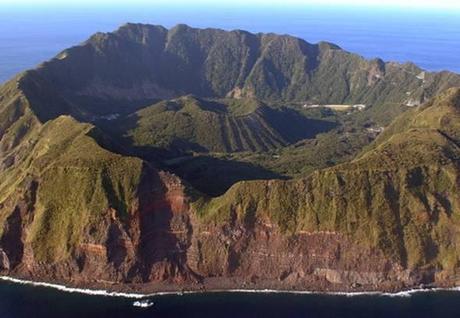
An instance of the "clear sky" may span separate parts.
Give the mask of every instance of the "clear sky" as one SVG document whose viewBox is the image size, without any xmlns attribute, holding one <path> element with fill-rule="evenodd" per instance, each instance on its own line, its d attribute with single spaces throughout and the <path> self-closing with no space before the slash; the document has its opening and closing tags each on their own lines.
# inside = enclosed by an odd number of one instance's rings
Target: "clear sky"
<svg viewBox="0 0 460 318">
<path fill-rule="evenodd" d="M 141 5 L 179 5 L 183 6 L 198 5 L 213 5 L 236 6 L 261 5 L 266 6 L 277 5 L 281 6 L 292 5 L 341 5 L 364 6 L 404 7 L 415 8 L 457 9 L 460 9 L 460 0 L 0 0 L 0 10 L 2 5 L 57 5 L 62 6 L 71 5 L 75 6 L 82 5 Z"/>
</svg>

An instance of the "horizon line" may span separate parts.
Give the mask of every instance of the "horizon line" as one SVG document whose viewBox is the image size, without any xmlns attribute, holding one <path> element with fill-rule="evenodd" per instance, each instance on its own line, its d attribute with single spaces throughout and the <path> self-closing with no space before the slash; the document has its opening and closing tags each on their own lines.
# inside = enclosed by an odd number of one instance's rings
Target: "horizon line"
<svg viewBox="0 0 460 318">
<path fill-rule="evenodd" d="M 323 1 L 315 0 L 284 0 L 282 3 L 270 1 L 254 0 L 247 0 L 219 1 L 218 3 L 210 0 L 195 0 L 194 2 L 181 0 L 160 0 L 153 2 L 142 0 L 133 0 L 128 3 L 120 1 L 99 0 L 89 1 L 91 0 L 69 1 L 63 2 L 59 0 L 45 0 L 41 1 L 23 0 L 0 0 L 0 7 L 7 8 L 35 9 L 40 8 L 48 8 L 51 6 L 56 9 L 71 8 L 76 8 L 87 9 L 104 7 L 105 9 L 130 8 L 162 8 L 203 9 L 203 6 L 210 9 L 217 8 L 234 9 L 255 8 L 287 8 L 327 8 L 332 9 L 337 8 L 362 9 L 360 10 L 373 9 L 382 9 L 415 10 L 420 11 L 433 10 L 440 12 L 452 13 L 454 11 L 460 11 L 460 1 L 456 2 L 434 3 L 425 1 L 420 3 L 396 1 L 392 0 L 385 3 L 362 0 L 353 1 L 347 0 L 327 0 Z"/>
</svg>

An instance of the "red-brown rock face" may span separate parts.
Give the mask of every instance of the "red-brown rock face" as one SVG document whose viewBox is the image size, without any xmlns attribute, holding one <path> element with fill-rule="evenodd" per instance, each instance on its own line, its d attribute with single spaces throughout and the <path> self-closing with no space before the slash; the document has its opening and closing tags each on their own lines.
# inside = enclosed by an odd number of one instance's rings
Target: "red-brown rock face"
<svg viewBox="0 0 460 318">
<path fill-rule="evenodd" d="M 0 270 L 5 274 L 33 279 L 57 281 L 79 285 L 123 289 L 127 286 L 144 290 L 178 289 L 187 288 L 264 288 L 333 290 L 368 289 L 392 289 L 432 282 L 434 278 L 434 271 L 411 272 L 386 258 L 382 252 L 353 241 L 346 235 L 337 232 L 317 231 L 300 231 L 294 234 L 285 234 L 268 219 L 247 219 L 243 222 L 237 220 L 236 216 L 229 222 L 219 225 L 203 222 L 191 207 L 183 185 L 178 178 L 167 173 L 161 172 L 155 175 L 144 176 L 138 195 L 138 202 L 125 220 L 117 216 L 117 212 L 112 207 L 105 212 L 103 222 L 90 225 L 81 241 L 67 260 L 56 263 L 35 262 L 32 248 L 27 242 L 27 225 L 34 212 L 32 206 L 25 203 L 17 208 L 7 221 L 7 226 L 3 233 L 0 254 Z M 91 233 L 95 228 L 103 234 L 97 241 Z"/>
</svg>

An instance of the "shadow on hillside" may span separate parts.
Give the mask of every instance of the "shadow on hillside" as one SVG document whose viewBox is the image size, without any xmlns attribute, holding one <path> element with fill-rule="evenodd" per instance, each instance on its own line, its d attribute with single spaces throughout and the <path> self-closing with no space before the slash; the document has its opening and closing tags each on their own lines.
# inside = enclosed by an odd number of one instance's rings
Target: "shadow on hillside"
<svg viewBox="0 0 460 318">
<path fill-rule="evenodd" d="M 139 157 L 149 162 L 160 169 L 165 170 L 177 175 L 190 184 L 197 190 L 211 196 L 221 195 L 237 182 L 246 180 L 281 179 L 286 179 L 286 177 L 257 165 L 247 162 L 237 161 L 223 157 L 218 157 L 208 154 L 208 149 L 198 143 L 181 138 L 174 139 L 167 148 L 160 147 L 154 144 L 140 146 L 126 133 L 138 126 L 139 118 L 135 113 L 109 122 L 99 123 L 99 127 L 120 143 L 120 147 L 115 147 L 106 142 L 104 147 L 121 154 Z M 318 134 L 336 128 L 337 124 L 327 121 L 307 118 L 296 111 L 288 108 L 275 109 L 268 107 L 264 107 L 260 110 L 266 118 L 268 124 L 281 135 L 283 139 L 291 143 L 308 138 L 313 138 Z M 100 141 L 104 139 L 99 136 L 94 139 Z M 250 121 L 256 130 L 258 126 Z M 209 108 L 216 106 L 208 103 Z M 192 153 L 199 154 L 193 157 Z"/>
<path fill-rule="evenodd" d="M 288 179 L 286 177 L 251 163 L 212 157 L 204 156 L 186 157 L 179 158 L 165 162 L 165 168 L 188 182 L 196 189 L 211 196 L 218 196 L 224 193 L 234 184 L 240 181 L 249 180 L 278 179 Z"/>
<path fill-rule="evenodd" d="M 223 194 L 234 184 L 240 181 L 249 180 L 280 179 L 287 179 L 287 177 L 273 172 L 251 163 L 214 157 L 210 155 L 203 154 L 194 156 L 188 152 L 179 151 L 178 149 L 172 150 L 151 146 L 133 146 L 129 140 L 122 140 L 120 143 L 116 142 L 100 129 L 95 128 L 88 133 L 100 146 L 112 152 L 127 156 L 133 156 L 141 158 L 150 163 L 157 168 L 174 174 L 180 177 L 191 185 L 197 190 L 211 196 L 217 196 Z"/>
<path fill-rule="evenodd" d="M 265 116 L 268 123 L 289 143 L 295 143 L 301 140 L 315 138 L 318 134 L 327 132 L 338 127 L 337 123 L 319 119 L 309 118 L 303 115 L 296 110 L 285 107 L 278 109 L 273 109 L 265 106 Z"/>
</svg>

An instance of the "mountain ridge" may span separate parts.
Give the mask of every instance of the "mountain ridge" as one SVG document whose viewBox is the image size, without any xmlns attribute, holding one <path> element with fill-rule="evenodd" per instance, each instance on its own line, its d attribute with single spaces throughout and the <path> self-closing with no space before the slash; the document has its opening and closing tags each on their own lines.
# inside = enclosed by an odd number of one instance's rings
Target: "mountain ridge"
<svg viewBox="0 0 460 318">
<path fill-rule="evenodd" d="M 408 101 L 412 99 L 419 103 L 445 88 L 451 81 L 458 82 L 458 75 L 451 73 L 427 73 L 412 64 L 385 63 L 379 59 L 368 61 L 356 55 L 344 51 L 335 46 L 323 43 L 314 45 L 294 37 L 258 34 L 235 31 L 230 32 L 213 29 L 196 29 L 182 25 L 168 30 L 158 26 L 126 24 L 115 32 L 94 36 L 79 46 L 66 50 L 55 58 L 39 67 L 40 73 L 51 82 L 65 83 L 80 96 L 69 96 L 77 101 L 94 98 L 103 105 L 102 100 L 109 98 L 117 100 L 120 93 L 123 98 L 168 99 L 188 94 L 206 97 L 245 96 L 259 99 L 338 104 L 346 102 L 358 104 L 378 104 Z M 136 83 L 134 92 L 110 82 L 110 78 L 119 78 L 129 85 Z M 110 58 L 120 62 L 117 70 L 106 70 L 104 66 Z M 74 57 L 89 63 L 76 67 L 71 65 Z M 65 71 L 65 81 L 55 67 Z M 85 81 L 92 77 L 92 82 L 85 88 Z M 400 87 L 401 80 L 408 82 Z M 423 73 L 423 79 L 416 78 Z M 129 53 L 130 58 L 122 56 Z M 411 96 L 405 95 L 410 90 Z M 329 88 L 337 88 L 330 92 Z M 283 57 L 283 63 L 278 57 Z"/>
</svg>

